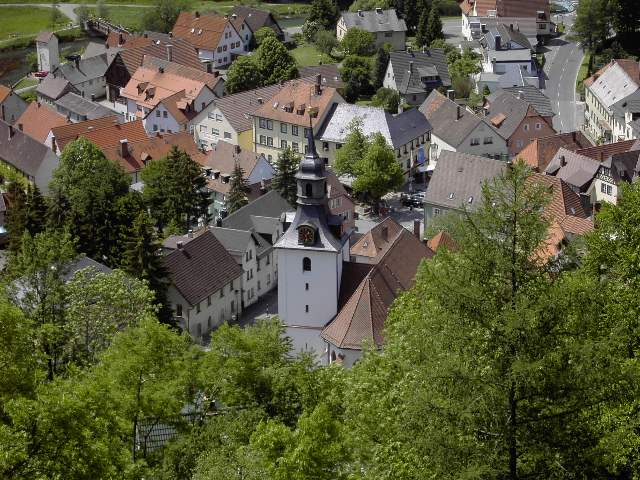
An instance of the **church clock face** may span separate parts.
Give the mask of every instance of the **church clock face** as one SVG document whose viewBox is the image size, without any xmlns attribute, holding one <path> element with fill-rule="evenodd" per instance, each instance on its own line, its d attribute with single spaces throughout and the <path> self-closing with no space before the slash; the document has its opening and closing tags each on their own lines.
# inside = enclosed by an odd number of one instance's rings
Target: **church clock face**
<svg viewBox="0 0 640 480">
<path fill-rule="evenodd" d="M 298 234 L 299 238 L 298 239 L 300 244 L 307 246 L 309 246 L 313 244 L 315 240 L 315 233 L 314 229 L 308 226 L 301 226 L 298 230 Z"/>
</svg>

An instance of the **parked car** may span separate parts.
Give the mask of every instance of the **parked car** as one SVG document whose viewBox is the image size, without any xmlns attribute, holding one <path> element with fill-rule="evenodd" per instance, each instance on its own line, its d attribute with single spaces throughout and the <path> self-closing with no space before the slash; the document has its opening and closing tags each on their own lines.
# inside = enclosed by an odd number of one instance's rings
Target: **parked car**
<svg viewBox="0 0 640 480">
<path fill-rule="evenodd" d="M 403 194 L 401 198 L 401 202 L 403 206 L 413 207 L 418 208 L 422 208 L 424 203 L 425 196 L 425 192 L 417 192 L 412 194 L 406 195 Z"/>
</svg>

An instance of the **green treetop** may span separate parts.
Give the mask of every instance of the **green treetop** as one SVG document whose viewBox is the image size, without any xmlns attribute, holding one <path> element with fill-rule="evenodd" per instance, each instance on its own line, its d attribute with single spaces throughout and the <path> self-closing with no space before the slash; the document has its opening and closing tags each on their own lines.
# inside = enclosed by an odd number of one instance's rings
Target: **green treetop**
<svg viewBox="0 0 640 480">
<path fill-rule="evenodd" d="M 247 195 L 250 189 L 246 180 L 244 171 L 237 161 L 236 163 L 230 179 L 230 189 L 228 195 L 226 204 L 228 212 L 231 214 L 242 207 L 248 204 L 248 200 Z"/>
</svg>

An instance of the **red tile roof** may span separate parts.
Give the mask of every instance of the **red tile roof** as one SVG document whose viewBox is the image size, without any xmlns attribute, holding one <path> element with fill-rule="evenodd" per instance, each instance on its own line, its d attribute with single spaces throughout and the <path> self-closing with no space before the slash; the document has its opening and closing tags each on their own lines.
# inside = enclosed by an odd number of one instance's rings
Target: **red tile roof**
<svg viewBox="0 0 640 480">
<path fill-rule="evenodd" d="M 400 291 L 407 290 L 414 286 L 416 272 L 422 259 L 433 257 L 433 252 L 406 229 L 402 229 L 393 245 L 373 268 L 367 273 L 354 292 L 335 317 L 322 331 L 321 336 L 339 348 L 360 350 L 365 342 L 369 342 L 379 347 L 384 343 L 383 332 L 388 309 Z"/>
<path fill-rule="evenodd" d="M 202 160 L 201 165 L 219 173 L 218 178 L 210 178 L 208 181 L 208 187 L 212 190 L 224 194 L 228 193 L 230 189 L 230 183 L 222 181 L 224 176 L 231 176 L 237 161 L 242 169 L 246 177 L 250 175 L 256 165 L 260 155 L 249 150 L 244 150 L 237 146 L 224 141 L 219 141 L 214 148 L 201 156 Z"/>
<path fill-rule="evenodd" d="M 591 146 L 587 138 L 580 132 L 568 132 L 535 139 L 516 155 L 536 171 L 543 172 L 560 148 L 565 148 L 569 150 L 574 151 Z"/>
<path fill-rule="evenodd" d="M 442 247 L 444 247 L 451 251 L 457 250 L 457 245 L 451 236 L 446 232 L 442 231 L 438 233 L 427 242 L 427 246 L 433 251 L 437 253 L 438 250 Z"/>
<path fill-rule="evenodd" d="M 149 138 L 141 120 L 134 121 L 121 124 L 113 124 L 100 128 L 91 130 L 81 134 L 85 138 L 93 143 L 101 149 L 105 149 L 109 147 L 120 145 L 120 141 L 125 139 L 131 142 L 145 141 Z"/>
<path fill-rule="evenodd" d="M 403 229 L 401 225 L 391 217 L 387 217 L 381 222 L 373 227 L 370 231 L 366 233 L 355 243 L 350 247 L 350 255 L 367 257 L 373 259 L 377 257 L 381 258 L 395 242 Z"/>
<path fill-rule="evenodd" d="M 187 41 L 194 46 L 201 49 L 214 50 L 219 43 L 226 26 L 230 24 L 228 19 L 222 16 L 214 14 L 200 14 L 196 12 L 192 13 L 183 11 L 179 15 L 173 28 L 172 32 L 175 37 L 183 39 Z"/>
<path fill-rule="evenodd" d="M 181 132 L 170 134 L 159 134 L 153 137 L 144 139 L 140 141 L 128 140 L 124 156 L 120 142 L 109 146 L 102 147 L 101 149 L 107 158 L 120 164 L 126 173 L 133 173 L 142 170 L 147 163 L 167 156 L 174 145 L 185 152 L 195 161 L 199 163 L 203 161 L 205 154 L 200 151 L 194 141 L 192 136 L 187 132 Z"/>
<path fill-rule="evenodd" d="M 11 94 L 12 90 L 4 85 L 0 84 L 0 103 L 1 103 Z"/>
<path fill-rule="evenodd" d="M 71 124 L 71 122 L 64 116 L 43 105 L 38 102 L 32 102 L 18 119 L 15 123 L 19 128 L 21 127 L 24 132 L 40 142 L 44 143 L 53 128 Z"/>
<path fill-rule="evenodd" d="M 54 151 L 63 150 L 66 144 L 76 139 L 81 135 L 91 131 L 95 129 L 99 129 L 119 123 L 119 115 L 115 115 L 110 117 L 105 117 L 93 120 L 90 120 L 52 128 L 52 132 L 55 139 L 56 147 Z"/>
<path fill-rule="evenodd" d="M 594 159 L 600 161 L 607 159 L 612 155 L 627 152 L 633 150 L 636 140 L 627 140 L 613 143 L 600 145 L 579 149 L 574 152 Z"/>
</svg>

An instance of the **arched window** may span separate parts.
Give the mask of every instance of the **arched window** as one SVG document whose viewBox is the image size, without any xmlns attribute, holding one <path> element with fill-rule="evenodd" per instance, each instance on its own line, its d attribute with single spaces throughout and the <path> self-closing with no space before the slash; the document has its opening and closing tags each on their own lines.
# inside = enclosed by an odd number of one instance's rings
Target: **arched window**
<svg viewBox="0 0 640 480">
<path fill-rule="evenodd" d="M 305 196 L 308 197 L 312 197 L 312 185 L 309 183 L 308 182 L 305 186 Z"/>
<path fill-rule="evenodd" d="M 311 271 L 311 259 L 308 257 L 304 257 L 303 260 L 302 265 L 303 263 L 303 271 Z"/>
</svg>

